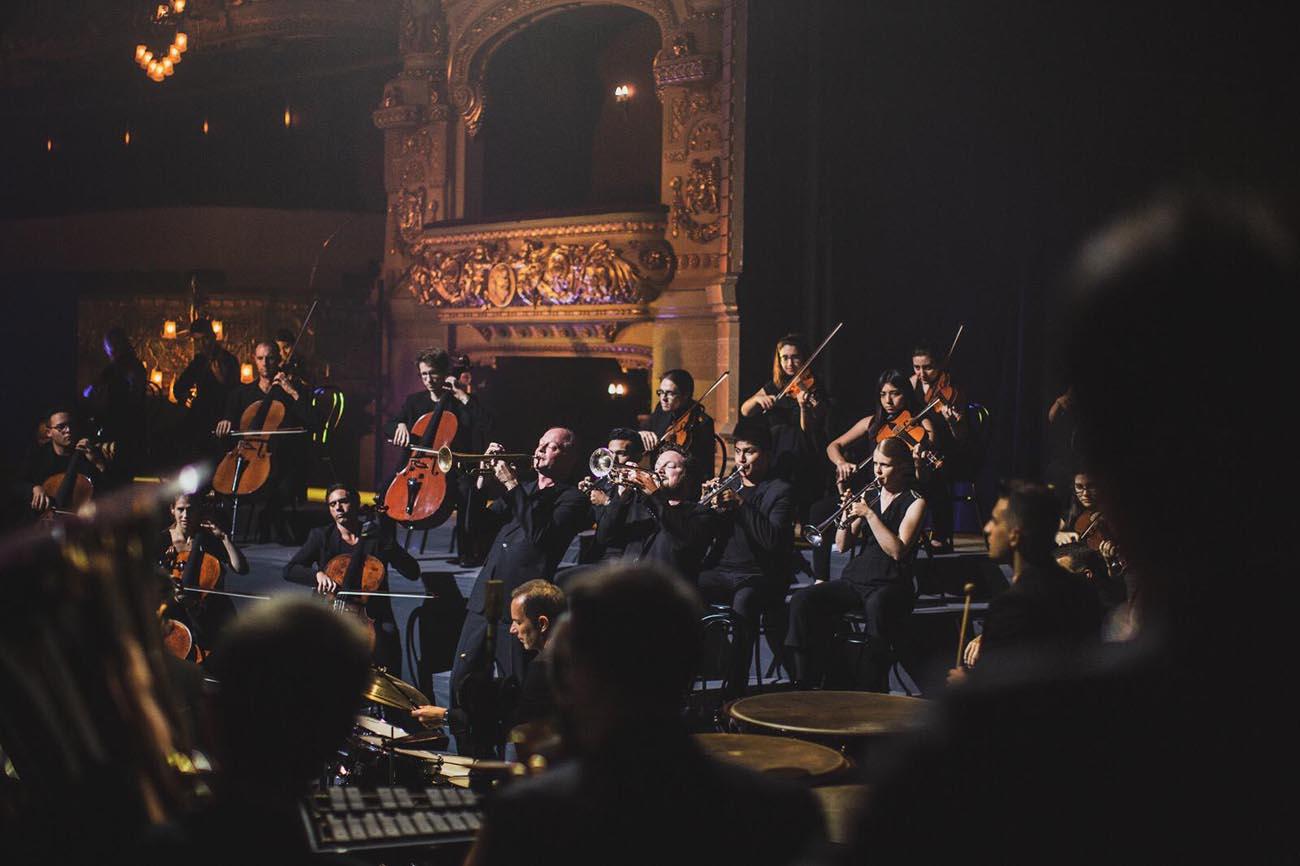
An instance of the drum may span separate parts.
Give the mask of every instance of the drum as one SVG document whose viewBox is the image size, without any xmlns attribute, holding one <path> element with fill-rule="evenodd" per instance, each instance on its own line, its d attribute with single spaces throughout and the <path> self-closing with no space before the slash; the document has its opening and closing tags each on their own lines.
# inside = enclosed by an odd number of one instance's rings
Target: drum
<svg viewBox="0 0 1300 866">
<path fill-rule="evenodd" d="M 738 699 L 727 708 L 728 715 L 741 729 L 780 734 L 839 745 L 915 730 L 925 723 L 929 702 L 921 698 L 859 691 L 795 691 L 769 693 Z"/>
<path fill-rule="evenodd" d="M 428 785 L 438 770 L 438 763 L 427 756 L 435 753 L 393 747 L 395 743 L 417 737 L 437 748 L 446 748 L 447 738 L 439 732 L 425 732 L 413 735 L 387 721 L 366 715 L 357 715 L 353 729 L 340 752 L 340 760 L 334 774 L 336 784 L 362 785 L 371 787 L 397 785 L 423 787 Z"/>
<path fill-rule="evenodd" d="M 851 768 L 851 762 L 837 750 L 802 740 L 762 735 L 724 734 L 696 734 L 695 740 L 710 756 L 722 761 L 735 763 L 760 773 L 779 776 L 812 784 L 820 784 Z"/>
</svg>

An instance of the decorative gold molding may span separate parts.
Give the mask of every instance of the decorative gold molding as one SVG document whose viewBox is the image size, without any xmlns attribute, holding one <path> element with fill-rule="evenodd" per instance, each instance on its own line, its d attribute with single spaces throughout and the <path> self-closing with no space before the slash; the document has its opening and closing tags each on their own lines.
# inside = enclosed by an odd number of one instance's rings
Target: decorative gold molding
<svg viewBox="0 0 1300 866">
<path fill-rule="evenodd" d="M 720 218 L 706 222 L 695 219 L 699 215 L 721 213 L 721 158 L 716 156 L 709 160 L 692 160 L 689 172 L 686 177 L 676 176 L 669 181 L 673 196 L 670 214 L 670 234 L 675 240 L 683 230 L 689 239 L 697 243 L 709 243 L 720 235 L 721 223 Z"/>
</svg>

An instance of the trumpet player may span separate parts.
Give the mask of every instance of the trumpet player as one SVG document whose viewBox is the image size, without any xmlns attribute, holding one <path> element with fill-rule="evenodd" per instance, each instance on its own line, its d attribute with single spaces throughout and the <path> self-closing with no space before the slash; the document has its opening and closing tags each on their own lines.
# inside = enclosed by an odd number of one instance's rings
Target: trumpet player
<svg viewBox="0 0 1300 866">
<path fill-rule="evenodd" d="M 633 488 L 619 480 L 620 473 L 613 471 L 603 477 L 588 477 L 579 482 L 579 490 L 586 494 L 592 507 L 593 518 L 599 523 L 610 509 L 618 507 L 624 519 L 637 520 L 646 518 L 649 514 L 634 493 Z M 614 428 L 609 435 L 607 449 L 616 466 L 638 466 L 645 455 L 645 449 L 637 432 L 628 428 Z M 618 537 L 610 536 L 603 540 L 598 532 L 595 541 L 595 550 L 582 562 L 624 559 L 626 543 Z"/>
<path fill-rule="evenodd" d="M 849 611 L 862 611 L 866 618 L 867 656 L 864 662 L 870 690 L 885 691 L 892 647 L 912 610 L 914 599 L 911 566 L 926 509 L 926 501 L 911 488 L 915 477 L 912 451 L 901 439 L 891 438 L 877 445 L 874 455 L 875 485 L 848 506 L 836 534 L 836 544 L 842 551 L 861 540 L 864 550 L 848 564 L 839 580 L 823 581 L 796 593 L 791 600 L 789 630 L 785 641 L 799 688 L 815 688 L 821 684 L 831 635 L 839 618 Z"/>
<path fill-rule="evenodd" d="M 569 480 L 576 461 L 574 432 L 557 426 L 543 433 L 531 457 L 537 480 L 522 482 L 510 461 L 491 460 L 492 473 L 501 487 L 496 503 L 506 521 L 493 540 L 470 595 L 466 619 L 461 632 L 452 671 L 453 695 L 465 674 L 475 669 L 482 659 L 488 628 L 485 608 L 487 581 L 501 580 L 507 597 L 519 586 L 532 579 L 552 580 L 561 558 L 578 532 L 592 523 L 587 500 Z M 515 640 L 498 640 L 495 657 L 503 678 L 523 675 L 525 664 L 522 646 Z M 509 627 L 508 611 L 494 611 L 502 635 Z M 493 441 L 486 450 L 487 455 L 504 453 L 505 448 Z"/>
<path fill-rule="evenodd" d="M 633 496 L 620 499 L 605 509 L 598 522 L 596 534 L 597 543 L 622 548 L 626 558 L 637 560 L 655 560 L 665 563 L 694 584 L 698 579 L 701 563 L 714 533 L 717 512 L 696 502 L 692 496 L 694 474 L 691 456 L 683 445 L 669 444 L 661 447 L 652 474 L 643 470 L 628 474 L 628 483 L 634 492 Z M 639 506 L 640 516 L 633 512 Z"/>
<path fill-rule="evenodd" d="M 749 650 L 758 630 L 760 616 L 768 616 L 768 632 L 779 646 L 779 635 L 785 631 L 784 597 L 793 577 L 789 564 L 793 540 L 794 507 L 791 484 L 771 474 L 771 436 L 765 419 L 743 419 L 734 430 L 734 456 L 741 487 L 713 494 L 721 483 L 716 479 L 705 484 L 705 496 L 716 513 L 714 537 L 699 577 L 699 589 L 707 603 L 728 604 L 738 614 L 743 633 L 734 646 L 731 689 L 742 688 L 747 681 Z"/>
</svg>

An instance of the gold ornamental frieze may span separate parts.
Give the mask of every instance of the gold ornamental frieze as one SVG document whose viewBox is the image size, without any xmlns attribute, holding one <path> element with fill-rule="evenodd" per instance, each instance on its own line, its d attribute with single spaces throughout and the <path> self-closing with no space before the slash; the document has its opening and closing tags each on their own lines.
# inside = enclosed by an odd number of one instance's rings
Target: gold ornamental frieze
<svg viewBox="0 0 1300 866">
<path fill-rule="evenodd" d="M 419 302 L 438 308 L 490 311 L 620 304 L 642 304 L 653 300 L 674 277 L 677 263 L 673 248 L 664 238 L 666 223 L 661 213 L 605 215 L 597 220 L 560 218 L 466 227 L 426 228 L 414 238 L 409 223 L 401 225 L 411 263 L 401 277 L 399 286 L 411 292 Z"/>
</svg>

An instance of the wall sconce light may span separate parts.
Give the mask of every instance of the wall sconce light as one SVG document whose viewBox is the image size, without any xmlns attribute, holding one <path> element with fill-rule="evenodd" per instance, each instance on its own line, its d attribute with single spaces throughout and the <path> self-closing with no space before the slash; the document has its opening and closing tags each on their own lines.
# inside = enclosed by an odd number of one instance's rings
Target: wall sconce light
<svg viewBox="0 0 1300 866">
<path fill-rule="evenodd" d="M 224 330 L 224 326 L 222 320 L 217 320 L 213 319 L 211 323 L 214 336 L 217 341 L 224 341 L 225 337 Z"/>
<path fill-rule="evenodd" d="M 205 118 L 202 123 L 201 129 L 204 136 L 209 135 L 210 128 L 209 121 Z"/>
<path fill-rule="evenodd" d="M 283 116 L 283 123 L 285 128 L 290 128 L 292 124 L 293 118 L 290 107 L 286 106 Z"/>
<path fill-rule="evenodd" d="M 123 139 L 124 145 L 129 146 L 132 138 L 131 133 L 128 128 L 124 133 Z"/>
<path fill-rule="evenodd" d="M 52 152 L 54 148 L 54 143 L 52 138 L 47 137 L 45 144 L 45 148 L 48 152 Z"/>
<path fill-rule="evenodd" d="M 625 396 L 627 392 L 627 386 L 622 383 L 612 383 L 608 385 L 607 392 L 610 397 L 617 398 Z"/>
<path fill-rule="evenodd" d="M 152 384 L 160 388 L 161 388 L 163 381 L 163 372 L 159 369 L 155 368 L 151 370 L 150 376 L 150 380 Z"/>
<path fill-rule="evenodd" d="M 250 362 L 241 364 L 240 378 L 242 383 L 249 384 L 254 381 L 254 367 Z"/>
<path fill-rule="evenodd" d="M 168 340 L 173 340 L 177 338 L 177 322 L 174 320 L 165 320 L 163 327 L 162 338 Z"/>
<path fill-rule="evenodd" d="M 632 85 L 625 83 L 617 85 L 614 89 L 614 96 L 617 103 L 621 105 L 625 105 L 633 98 L 635 91 Z"/>
</svg>

